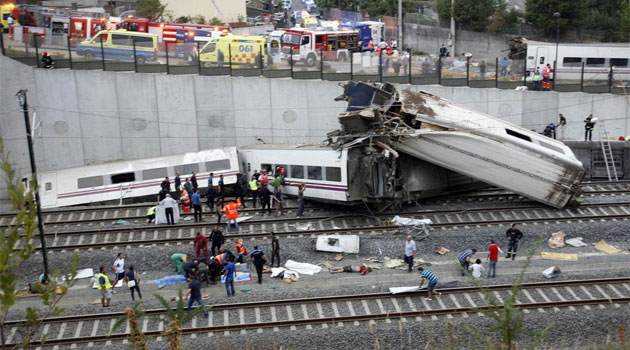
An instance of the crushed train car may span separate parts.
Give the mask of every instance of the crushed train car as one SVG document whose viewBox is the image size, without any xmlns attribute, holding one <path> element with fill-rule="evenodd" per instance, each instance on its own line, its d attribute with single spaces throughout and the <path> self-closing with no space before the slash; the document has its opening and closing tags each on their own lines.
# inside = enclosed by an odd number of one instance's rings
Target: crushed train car
<svg viewBox="0 0 630 350">
<path fill-rule="evenodd" d="M 568 147 L 561 142 L 479 112 L 475 112 L 434 95 L 407 90 L 397 91 L 392 84 L 349 82 L 344 86 L 344 94 L 336 99 L 348 101 L 347 111 L 339 116 L 341 129 L 330 134 L 336 147 L 368 142 L 389 151 L 407 155 L 493 185 L 512 191 L 539 202 L 558 208 L 563 208 L 572 196 L 579 194 L 579 184 L 585 173 L 583 166 Z"/>
</svg>

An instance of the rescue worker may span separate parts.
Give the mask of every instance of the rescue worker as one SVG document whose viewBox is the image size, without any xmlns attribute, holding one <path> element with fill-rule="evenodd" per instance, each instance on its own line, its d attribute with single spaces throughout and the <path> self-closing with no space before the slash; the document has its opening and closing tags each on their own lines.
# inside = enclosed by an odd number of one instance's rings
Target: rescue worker
<svg viewBox="0 0 630 350">
<path fill-rule="evenodd" d="M 257 273 L 258 279 L 258 284 L 262 284 L 263 267 L 266 262 L 265 255 L 264 257 L 264 253 L 257 245 L 255 246 L 254 247 L 254 251 L 252 252 L 250 256 L 252 259 L 253 264 L 255 267 Z"/>
<path fill-rule="evenodd" d="M 555 124 L 553 123 L 549 123 L 545 128 L 543 132 L 543 135 L 551 138 L 553 137 L 555 140 Z"/>
<path fill-rule="evenodd" d="M 238 239 L 236 243 L 235 249 L 236 255 L 236 262 L 240 263 L 244 263 L 247 256 L 247 252 L 245 248 L 241 239 Z"/>
<path fill-rule="evenodd" d="M 192 259 L 194 260 L 188 261 L 184 264 L 183 263 L 183 268 L 186 278 L 192 277 L 196 276 L 196 270 L 198 266 L 200 260 L 196 259 Z"/>
<path fill-rule="evenodd" d="M 190 208 L 191 200 L 189 196 L 189 192 L 184 188 L 181 193 L 180 202 L 182 211 L 186 213 L 190 213 Z"/>
<path fill-rule="evenodd" d="M 99 273 L 97 276 L 98 290 L 101 291 L 102 299 L 101 297 L 102 307 L 109 307 L 113 293 L 113 287 L 109 280 L 108 276 L 105 273 L 105 267 L 101 266 L 99 269 Z"/>
<path fill-rule="evenodd" d="M 147 211 L 147 219 L 146 223 L 151 223 L 155 218 L 156 207 L 154 206 L 152 207 L 150 207 Z"/>
<path fill-rule="evenodd" d="M 191 195 L 193 192 L 193 186 L 191 183 L 189 178 L 186 178 L 185 182 L 183 186 L 188 195 Z M 187 203 L 188 207 L 191 207 L 191 203 L 189 202 Z"/>
<path fill-rule="evenodd" d="M 542 85 L 542 90 L 545 91 L 550 91 L 550 75 L 553 71 L 549 63 L 543 68 L 542 75 L 543 80 Z"/>
<path fill-rule="evenodd" d="M 216 278 L 220 276 L 224 266 L 217 261 L 213 259 L 209 264 L 208 267 L 209 271 L 208 272 L 211 283 L 212 284 L 216 284 L 217 280 L 218 279 Z"/>
<path fill-rule="evenodd" d="M 268 183 L 268 176 L 267 171 L 263 169 L 261 174 L 259 180 L 263 187 L 267 187 Z"/>
<path fill-rule="evenodd" d="M 170 256 L 170 258 L 174 265 L 176 273 L 181 274 L 183 274 L 183 265 L 187 260 L 187 255 L 185 254 L 180 253 L 176 253 Z"/>
<path fill-rule="evenodd" d="M 216 193 L 216 189 L 214 186 L 210 185 L 209 185 L 206 192 L 206 196 L 207 200 L 206 203 L 210 211 L 214 211 L 214 204 Z"/>
<path fill-rule="evenodd" d="M 198 258 L 201 256 L 201 252 L 203 252 L 203 255 L 207 260 L 208 256 L 208 241 L 205 235 L 203 235 L 199 232 L 197 232 L 195 237 L 193 241 L 194 248 L 195 250 L 195 257 Z"/>
<path fill-rule="evenodd" d="M 585 125 L 585 140 L 583 141 L 591 141 L 592 139 L 592 132 L 594 129 L 595 123 L 596 122 L 592 120 L 593 118 L 591 113 L 584 121 Z"/>
<path fill-rule="evenodd" d="M 272 231 L 270 234 L 272 253 L 271 264 L 269 265 L 273 266 L 273 264 L 276 257 L 279 264 L 276 266 L 280 267 L 280 262 L 279 249 L 280 251 L 279 245 L 279 241 L 274 232 Z"/>
<path fill-rule="evenodd" d="M 539 90 L 540 90 L 541 85 L 540 87 L 541 74 L 539 68 L 536 68 L 536 69 L 533 73 L 532 79 L 533 81 L 532 89 L 536 91 Z"/>
<path fill-rule="evenodd" d="M 282 215 L 282 190 L 284 183 L 283 179 L 282 178 L 279 173 L 279 169 L 278 169 L 272 182 L 272 186 L 274 190 L 274 195 L 276 202 L 277 207 L 276 210 L 278 215 Z"/>
<path fill-rule="evenodd" d="M 260 190 L 260 198 L 262 209 L 262 213 L 260 214 L 264 215 L 265 213 L 265 208 L 267 208 L 269 216 L 270 214 L 271 216 L 271 191 L 266 186 L 262 186 L 262 184 L 260 184 L 261 189 Z"/>
<path fill-rule="evenodd" d="M 517 225 L 512 223 L 512 227 L 506 231 L 506 236 L 508 239 L 508 251 L 506 259 L 512 258 L 512 260 L 515 260 L 519 240 L 522 239 L 523 235 L 521 231 L 517 229 Z"/>
<path fill-rule="evenodd" d="M 367 47 L 367 50 L 370 52 L 374 52 L 374 44 L 372 40 L 369 40 Z"/>
<path fill-rule="evenodd" d="M 252 180 L 248 182 L 249 190 L 251 191 L 252 197 L 252 205 L 255 210 L 256 207 L 256 203 L 258 196 L 258 190 L 259 184 L 257 178 L 256 180 L 256 176 L 252 176 Z"/>
<path fill-rule="evenodd" d="M 214 257 L 215 253 L 215 248 L 217 249 L 216 251 L 219 252 L 222 244 L 224 243 L 224 237 L 218 226 L 215 226 L 209 237 L 210 240 L 212 241 L 211 252 Z"/>
<path fill-rule="evenodd" d="M 43 51 L 41 63 L 42 62 L 44 68 L 49 69 L 53 69 L 55 64 L 54 59 L 46 52 L 44 52 Z"/>
<path fill-rule="evenodd" d="M 237 174 L 237 179 L 235 184 L 234 185 L 234 192 L 235 198 L 240 199 L 243 207 L 244 208 L 246 208 L 245 204 L 244 193 L 244 192 L 246 188 L 243 187 L 241 179 L 242 175 L 240 174 L 241 173 Z"/>
<path fill-rule="evenodd" d="M 240 199 L 237 199 L 236 203 L 232 201 L 232 202 L 228 203 L 223 209 L 223 211 L 226 215 L 227 221 L 227 232 L 230 233 L 231 229 L 231 225 L 234 224 L 237 232 L 241 230 L 240 229 L 237 221 L 238 215 L 238 209 L 241 205 L 241 203 Z"/>
</svg>

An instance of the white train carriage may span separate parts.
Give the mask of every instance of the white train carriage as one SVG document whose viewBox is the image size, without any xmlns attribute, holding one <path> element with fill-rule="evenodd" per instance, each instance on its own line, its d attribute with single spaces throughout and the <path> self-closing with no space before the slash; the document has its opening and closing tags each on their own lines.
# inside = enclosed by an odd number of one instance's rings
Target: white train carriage
<svg viewBox="0 0 630 350">
<path fill-rule="evenodd" d="M 394 200 L 409 200 L 436 196 L 446 190 L 455 190 L 474 185 L 472 179 L 462 177 L 448 170 L 409 156 L 369 145 L 367 138 L 363 138 L 366 144 L 359 142 L 340 147 L 329 145 L 279 144 L 261 144 L 242 147 L 238 150 L 242 169 L 246 170 L 250 178 L 255 170 L 266 169 L 268 173 L 280 166 L 285 168 L 285 183 L 283 194 L 297 195 L 299 185 L 303 183 L 307 185 L 305 197 L 321 201 L 349 204 L 364 203 L 371 203 L 381 207 L 386 206 Z"/>
<path fill-rule="evenodd" d="M 260 144 L 241 147 L 238 152 L 242 168 L 247 171 L 249 180 L 254 171 L 265 169 L 271 175 L 277 166 L 283 166 L 285 170 L 285 185 L 282 193 L 297 196 L 299 184 L 305 183 L 308 189 L 304 197 L 323 200 L 347 202 L 354 200 L 348 192 L 348 149 L 343 149 L 338 151 L 326 146 L 310 145 L 306 146 L 297 144 Z"/>
<path fill-rule="evenodd" d="M 522 40 L 526 47 L 527 71 L 532 72 L 538 67 L 542 70 L 547 64 L 554 65 L 554 61 L 557 61 L 555 74 L 558 80 L 578 80 L 582 78 L 582 64 L 584 64 L 584 81 L 607 80 L 610 67 L 614 67 L 613 72 L 614 84 L 618 84 L 620 80 L 630 80 L 630 46 L 626 43 L 619 44 L 613 43 L 559 43 L 556 49 L 556 43 L 526 40 Z M 559 56 L 556 58 L 556 51 Z"/>
<path fill-rule="evenodd" d="M 138 197 L 158 194 L 161 182 L 168 176 L 172 184 L 177 171 L 181 174 L 182 183 L 195 171 L 199 187 L 205 187 L 210 173 L 214 173 L 214 179 L 223 174 L 225 185 L 234 184 L 239 168 L 236 147 L 228 147 L 169 156 L 135 160 L 123 161 L 43 172 L 38 173 L 42 208 L 49 208 L 98 202 L 118 200 L 122 198 Z"/>
</svg>

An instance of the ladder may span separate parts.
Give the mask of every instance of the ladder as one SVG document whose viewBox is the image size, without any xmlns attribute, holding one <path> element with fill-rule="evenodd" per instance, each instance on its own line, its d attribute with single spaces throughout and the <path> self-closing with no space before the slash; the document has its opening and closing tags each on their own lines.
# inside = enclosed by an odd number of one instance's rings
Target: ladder
<svg viewBox="0 0 630 350">
<path fill-rule="evenodd" d="M 605 127 L 604 120 L 598 123 L 598 127 L 600 142 L 604 158 L 609 182 L 613 180 L 618 181 L 618 178 L 616 169 L 612 150 L 607 131 Z"/>
</svg>

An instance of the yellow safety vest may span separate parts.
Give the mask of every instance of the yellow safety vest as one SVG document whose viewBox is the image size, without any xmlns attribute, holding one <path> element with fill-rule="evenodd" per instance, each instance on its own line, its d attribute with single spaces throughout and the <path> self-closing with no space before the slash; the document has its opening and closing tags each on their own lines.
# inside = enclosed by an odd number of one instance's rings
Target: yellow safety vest
<svg viewBox="0 0 630 350">
<path fill-rule="evenodd" d="M 98 291 L 102 289 L 102 286 L 100 282 L 100 278 L 103 277 L 105 282 L 105 287 L 106 289 L 110 289 L 112 286 L 107 275 L 100 273 L 97 276 L 98 280 L 97 278 Z"/>
<path fill-rule="evenodd" d="M 534 74 L 533 79 L 535 81 L 539 81 L 540 79 L 540 74 Z"/>
<path fill-rule="evenodd" d="M 155 214 L 156 208 L 157 207 L 152 207 L 148 209 L 147 215 L 151 215 Z"/>
<path fill-rule="evenodd" d="M 256 191 L 258 189 L 258 185 L 256 180 L 253 180 L 249 182 L 249 186 L 251 190 Z"/>
</svg>

